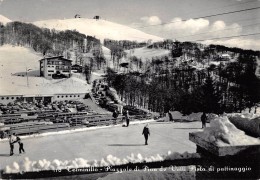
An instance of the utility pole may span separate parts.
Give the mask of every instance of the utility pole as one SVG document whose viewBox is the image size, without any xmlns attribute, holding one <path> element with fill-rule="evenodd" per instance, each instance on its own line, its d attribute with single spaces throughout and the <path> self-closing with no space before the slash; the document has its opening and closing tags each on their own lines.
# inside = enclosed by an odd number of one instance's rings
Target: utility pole
<svg viewBox="0 0 260 180">
<path fill-rule="evenodd" d="M 27 83 L 27 87 L 29 87 L 28 75 L 27 71 L 28 72 L 27 68 L 26 66 L 26 71 Z"/>
<path fill-rule="evenodd" d="M 27 83 L 27 87 L 29 87 L 29 82 L 28 75 L 28 71 L 32 70 L 31 69 L 27 69 L 27 66 L 26 68 L 26 73 Z"/>
</svg>

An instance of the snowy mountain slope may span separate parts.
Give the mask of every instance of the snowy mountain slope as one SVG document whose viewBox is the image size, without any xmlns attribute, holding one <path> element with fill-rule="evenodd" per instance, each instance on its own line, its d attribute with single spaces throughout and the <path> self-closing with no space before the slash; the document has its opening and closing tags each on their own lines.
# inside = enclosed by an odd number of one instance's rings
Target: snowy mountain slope
<svg viewBox="0 0 260 180">
<path fill-rule="evenodd" d="M 4 24 L 9 23 L 7 22 L 11 22 L 13 21 L 4 16 L 0 14 L 0 22 Z"/>
<path fill-rule="evenodd" d="M 68 79 L 56 80 L 49 80 L 39 76 L 39 61 L 37 61 L 43 57 L 41 55 L 28 48 L 23 47 L 19 47 L 8 45 L 0 46 L 0 95 L 18 95 L 22 94 L 26 95 L 37 94 L 46 94 L 69 93 L 84 93 L 90 91 L 91 86 L 86 84 L 86 82 L 80 79 L 73 77 Z M 25 76 L 26 68 L 31 69 L 28 73 L 28 78 L 29 86 L 27 86 L 27 77 Z M 13 74 L 21 74 L 21 76 L 16 76 Z"/>
<path fill-rule="evenodd" d="M 160 49 L 151 49 L 144 47 L 142 48 L 138 48 L 130 50 L 126 50 L 125 52 L 126 52 L 128 56 L 136 56 L 137 58 L 141 58 L 142 60 L 151 59 L 153 58 L 151 57 L 155 57 L 168 56 L 170 52 L 170 50 Z"/>
<path fill-rule="evenodd" d="M 104 46 L 102 46 L 102 51 L 104 56 L 107 60 L 110 59 L 111 59 L 111 50 Z"/>
<path fill-rule="evenodd" d="M 157 41 L 164 40 L 161 38 L 153 35 L 147 34 L 139 30 L 134 29 L 124 25 L 122 25 L 108 21 L 104 20 L 100 20 L 81 18 L 68 19 L 62 20 L 55 19 L 40 21 L 33 22 L 34 25 L 45 28 L 61 30 L 76 30 L 87 35 L 94 36 L 97 38 L 101 39 L 101 43 L 105 38 L 107 38 L 115 40 L 129 40 L 133 41 L 135 40 L 140 42 L 145 41 L 152 39 L 153 41 Z"/>
</svg>

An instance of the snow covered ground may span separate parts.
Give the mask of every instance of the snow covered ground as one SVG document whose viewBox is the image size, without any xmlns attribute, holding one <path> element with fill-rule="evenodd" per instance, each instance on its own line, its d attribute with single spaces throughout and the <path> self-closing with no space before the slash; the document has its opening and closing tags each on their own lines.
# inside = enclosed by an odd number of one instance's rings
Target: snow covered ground
<svg viewBox="0 0 260 180">
<path fill-rule="evenodd" d="M 210 122 L 210 127 L 205 128 L 205 130 L 201 132 L 198 133 L 200 137 L 204 139 L 206 141 L 216 145 L 220 147 L 223 146 L 233 146 L 254 145 L 260 145 L 260 139 L 256 138 L 254 138 L 245 134 L 245 132 L 239 129 L 233 124 L 230 122 L 227 116 L 223 116 L 215 118 L 211 121 Z M 239 118 L 240 116 L 236 117 Z"/>
<path fill-rule="evenodd" d="M 25 95 L 40 94 L 75 93 L 85 93 L 90 91 L 91 87 L 83 80 L 77 78 L 73 78 L 58 80 L 49 80 L 39 76 L 39 61 L 42 57 L 41 54 L 37 53 L 32 50 L 28 48 L 8 45 L 0 46 L 0 95 Z M 28 73 L 28 87 L 27 84 L 27 78 L 25 75 L 26 69 L 31 69 Z"/>
<path fill-rule="evenodd" d="M 140 58 L 144 61 L 148 59 L 151 60 L 153 56 L 154 57 L 168 56 L 170 52 L 169 50 L 161 49 L 154 49 L 154 48 L 152 49 L 144 47 L 142 48 L 138 48 L 130 50 L 126 50 L 125 52 L 129 55 L 127 56 L 137 56 L 135 57 Z"/>
<path fill-rule="evenodd" d="M 188 132 L 201 131 L 201 122 L 181 123 L 155 123 L 157 122 L 150 123 L 151 136 L 149 137 L 148 146 L 144 146 L 144 137 L 142 136 L 143 124 L 132 125 L 131 122 L 129 127 L 116 126 L 88 131 L 84 131 L 78 132 L 44 136 L 37 136 L 29 138 L 23 138 L 24 146 L 26 153 L 18 157 L 18 145 L 15 143 L 15 155 L 10 157 L 9 154 L 9 145 L 8 141 L 0 141 L 0 147 L 1 151 L 0 158 L 0 169 L 4 169 L 8 165 L 12 165 L 14 161 L 18 163 L 27 157 L 32 161 L 36 161 L 45 159 L 48 161 L 52 161 L 56 159 L 61 161 L 70 160 L 77 158 L 82 158 L 90 161 L 97 160 L 99 161 L 109 155 L 122 159 L 128 156 L 136 155 L 140 154 L 144 157 L 149 157 L 153 156 L 157 157 L 157 154 L 163 155 L 167 155 L 168 151 L 183 153 L 186 151 L 192 153 L 196 152 L 196 147 L 194 143 L 190 142 L 188 136 Z"/>
</svg>

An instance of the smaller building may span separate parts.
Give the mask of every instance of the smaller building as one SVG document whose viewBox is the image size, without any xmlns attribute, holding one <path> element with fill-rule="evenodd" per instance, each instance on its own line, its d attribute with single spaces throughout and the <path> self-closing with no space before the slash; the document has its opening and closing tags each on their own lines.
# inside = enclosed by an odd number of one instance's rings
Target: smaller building
<svg viewBox="0 0 260 180">
<path fill-rule="evenodd" d="M 58 77 L 62 77 L 60 78 L 66 77 L 68 77 L 67 78 L 71 76 L 71 71 L 72 61 L 68 59 L 66 59 L 62 56 L 57 56 L 53 57 L 46 57 L 40 60 L 40 76 L 51 79 L 51 78 Z"/>
<path fill-rule="evenodd" d="M 217 57 L 216 61 L 230 61 L 231 60 L 231 56 L 228 54 L 219 54 Z"/>
<path fill-rule="evenodd" d="M 0 95 L 0 104 L 5 104 L 5 105 L 9 103 L 22 102 L 34 103 L 37 102 L 47 102 L 49 103 L 55 101 L 63 101 L 68 100 L 66 101 L 73 100 L 79 100 L 85 98 L 86 94 L 89 94 L 85 92 L 79 92 L 77 93 L 68 93 L 42 94 L 23 95 Z"/>
<path fill-rule="evenodd" d="M 71 68 L 72 72 L 81 73 L 83 72 L 83 70 L 82 66 L 81 66 L 77 64 L 74 65 L 73 64 Z"/>
</svg>

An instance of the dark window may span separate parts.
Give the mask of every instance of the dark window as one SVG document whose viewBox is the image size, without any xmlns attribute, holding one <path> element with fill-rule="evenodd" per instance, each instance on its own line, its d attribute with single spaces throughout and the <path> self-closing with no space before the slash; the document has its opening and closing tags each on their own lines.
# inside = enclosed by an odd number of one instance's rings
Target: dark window
<svg viewBox="0 0 260 180">
<path fill-rule="evenodd" d="M 51 74 L 48 74 L 48 76 L 51 76 Z"/>
<path fill-rule="evenodd" d="M 66 97 L 68 97 L 67 94 Z"/>
<path fill-rule="evenodd" d="M 63 98 L 65 96 L 60 96 Z"/>
<path fill-rule="evenodd" d="M 76 97 L 76 95 L 73 96 Z"/>
<path fill-rule="evenodd" d="M 5 98 L 8 100 L 9 98 L 10 97 Z"/>
<path fill-rule="evenodd" d="M 77 96 L 80 97 L 80 95 Z"/>
<path fill-rule="evenodd" d="M 48 72 L 55 72 L 52 70 L 48 70 Z"/>
<path fill-rule="evenodd" d="M 16 99 L 19 99 L 19 97 L 16 97 Z"/>
<path fill-rule="evenodd" d="M 4 97 L 3 97 L 0 99 L 4 100 Z"/>
<path fill-rule="evenodd" d="M 72 95 L 69 96 L 72 97 Z"/>
<path fill-rule="evenodd" d="M 59 98 L 59 96 L 56 97 Z"/>
<path fill-rule="evenodd" d="M 11 97 L 11 99 L 14 99 L 14 97 Z"/>
</svg>

